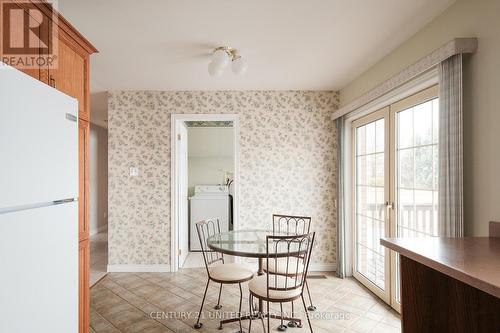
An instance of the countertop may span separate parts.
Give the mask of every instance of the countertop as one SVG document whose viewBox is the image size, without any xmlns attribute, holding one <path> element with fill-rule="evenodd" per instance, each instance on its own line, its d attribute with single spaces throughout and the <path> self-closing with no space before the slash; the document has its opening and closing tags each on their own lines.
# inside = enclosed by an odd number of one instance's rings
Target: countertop
<svg viewBox="0 0 500 333">
<path fill-rule="evenodd" d="M 447 238 L 437 237 L 430 237 L 428 238 L 383 238 L 379 241 L 382 245 L 399 253 L 402 255 L 442 273 L 494 296 L 500 299 L 500 238 L 486 237 Z"/>
</svg>

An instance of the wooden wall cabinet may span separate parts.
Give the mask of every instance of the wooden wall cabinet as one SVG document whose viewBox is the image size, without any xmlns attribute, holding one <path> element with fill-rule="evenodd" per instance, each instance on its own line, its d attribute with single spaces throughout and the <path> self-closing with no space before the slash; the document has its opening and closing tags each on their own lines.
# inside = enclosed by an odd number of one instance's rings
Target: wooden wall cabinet
<svg viewBox="0 0 500 333">
<path fill-rule="evenodd" d="M 78 201 L 79 205 L 78 216 L 79 262 L 79 333 L 89 333 L 89 271 L 90 267 L 89 228 L 89 163 L 89 123 L 90 119 L 89 90 L 89 59 L 91 54 L 97 51 L 68 21 L 58 13 L 54 12 L 48 4 L 39 2 L 33 2 L 29 4 L 25 1 L 20 1 L 14 5 L 24 10 L 26 14 L 30 15 L 29 9 L 35 7 L 42 13 L 44 23 L 40 22 L 40 17 L 30 16 L 41 25 L 37 28 L 30 28 L 34 32 L 57 42 L 57 53 L 58 61 L 57 66 L 51 68 L 47 65 L 27 69 L 19 68 L 23 72 L 41 81 L 78 100 L 78 108 L 79 124 L 78 128 L 79 148 L 79 196 Z M 40 46 L 39 55 L 43 55 L 46 50 Z M 50 27 L 48 22 L 54 23 Z"/>
<path fill-rule="evenodd" d="M 55 69 L 49 69 L 49 84 L 55 88 L 78 100 L 79 114 L 80 119 L 89 120 L 87 91 L 86 87 L 88 63 L 88 55 L 85 55 L 85 51 L 78 45 L 74 45 L 67 34 L 61 30 L 58 43 L 58 67 Z"/>
<path fill-rule="evenodd" d="M 79 118 L 90 121 L 89 102 L 89 56 L 97 51 L 93 45 L 87 40 L 60 14 L 56 13 L 46 4 L 35 2 L 29 7 L 26 1 L 21 1 L 17 3 L 14 1 L 13 5 L 25 10 L 28 16 L 40 24 L 38 27 L 30 27 L 31 31 L 40 36 L 46 36 L 52 43 L 57 42 L 57 53 L 58 65 L 53 68 L 44 65 L 34 68 L 19 68 L 20 70 L 37 79 L 48 84 L 61 91 L 77 99 L 79 106 Z M 33 6 L 41 11 L 43 19 L 41 19 L 35 15 L 30 15 L 29 9 L 33 9 Z M 48 21 L 57 22 L 56 26 L 52 26 L 52 34 L 47 23 Z M 43 55 L 46 51 L 41 46 L 39 49 L 39 55 Z M 56 21 L 51 20 L 56 17 Z"/>
<path fill-rule="evenodd" d="M 36 35 L 42 36 L 44 34 L 48 34 L 48 29 L 41 25 L 41 23 L 38 17 L 31 15 L 27 7 L 26 3 L 21 2 L 17 3 L 12 1 L 11 6 L 16 6 L 16 8 L 23 9 L 26 16 L 31 20 L 38 22 L 39 26 L 35 27 L 31 27 L 30 30 Z M 48 74 L 48 69 L 41 66 L 32 66 L 29 68 L 25 68 L 21 67 L 18 69 L 36 79 L 47 83 L 46 79 Z M 38 54 L 32 54 L 35 56 L 44 54 L 44 51 L 40 47 L 38 50 Z M 23 48 L 23 52 L 26 54 L 30 54 L 30 50 L 27 48 Z M 36 40 L 34 41 L 40 46 L 40 40 Z"/>
</svg>

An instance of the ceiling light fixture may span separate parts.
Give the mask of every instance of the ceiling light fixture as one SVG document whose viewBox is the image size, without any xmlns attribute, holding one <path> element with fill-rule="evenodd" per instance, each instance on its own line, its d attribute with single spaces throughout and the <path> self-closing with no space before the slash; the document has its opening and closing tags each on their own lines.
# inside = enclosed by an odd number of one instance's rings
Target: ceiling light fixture
<svg viewBox="0 0 500 333">
<path fill-rule="evenodd" d="M 213 77 L 217 77 L 221 76 L 226 68 L 231 64 L 232 71 L 236 74 L 242 74 L 246 71 L 248 66 L 245 60 L 238 54 L 237 50 L 229 46 L 223 46 L 215 48 L 213 51 L 212 60 L 209 64 L 208 69 L 209 75 Z"/>
</svg>

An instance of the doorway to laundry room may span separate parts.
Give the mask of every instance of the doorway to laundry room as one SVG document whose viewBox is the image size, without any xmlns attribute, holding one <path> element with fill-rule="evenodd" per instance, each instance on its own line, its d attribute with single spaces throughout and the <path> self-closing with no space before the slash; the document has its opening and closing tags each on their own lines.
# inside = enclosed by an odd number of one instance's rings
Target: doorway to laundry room
<svg viewBox="0 0 500 333">
<path fill-rule="evenodd" d="M 203 267 L 204 263 L 196 227 L 196 223 L 208 219 L 217 219 L 221 232 L 235 229 L 237 210 L 237 149 L 236 138 L 238 121 L 235 115 L 172 115 L 172 121 L 172 171 L 173 175 L 172 180 L 173 207 L 172 212 L 172 245 L 172 271 L 182 268 Z"/>
</svg>

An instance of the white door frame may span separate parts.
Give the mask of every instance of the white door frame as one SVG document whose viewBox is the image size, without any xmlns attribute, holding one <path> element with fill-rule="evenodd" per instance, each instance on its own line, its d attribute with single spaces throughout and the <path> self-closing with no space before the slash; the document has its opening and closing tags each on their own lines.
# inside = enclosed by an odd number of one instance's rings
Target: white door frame
<svg viewBox="0 0 500 333">
<path fill-rule="evenodd" d="M 353 217 L 352 224 L 352 270 L 353 276 L 372 292 L 387 303 L 390 304 L 391 298 L 391 273 L 390 252 L 388 248 L 384 248 L 384 264 L 385 284 L 383 290 L 376 285 L 374 280 L 373 282 L 356 270 L 357 250 L 356 245 L 357 235 L 356 198 L 356 158 L 355 154 L 356 150 L 356 129 L 378 120 L 384 120 L 384 200 L 387 204 L 390 199 L 390 190 L 391 186 L 390 171 L 389 164 L 391 160 L 390 137 L 388 128 L 390 120 L 390 107 L 385 107 L 358 119 L 352 122 L 351 141 L 353 149 L 351 155 L 351 176 L 353 177 L 351 180 L 351 197 L 352 207 L 351 216 Z M 386 209 L 385 220 L 385 232 L 384 237 L 390 237 L 392 213 L 389 216 Z"/>
<path fill-rule="evenodd" d="M 179 222 L 179 203 L 177 182 L 178 176 L 178 162 L 176 157 L 178 154 L 177 150 L 178 146 L 176 143 L 178 123 L 188 121 L 232 121 L 234 132 L 233 154 L 234 166 L 234 186 L 233 209 L 233 223 L 234 229 L 237 229 L 239 222 L 239 161 L 239 116 L 235 114 L 171 114 L 171 233 L 170 266 L 171 272 L 175 272 L 179 269 L 177 260 L 179 244 L 178 245 Z"/>
</svg>

